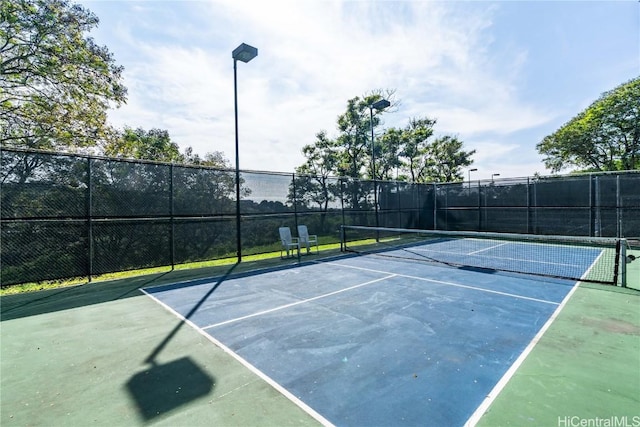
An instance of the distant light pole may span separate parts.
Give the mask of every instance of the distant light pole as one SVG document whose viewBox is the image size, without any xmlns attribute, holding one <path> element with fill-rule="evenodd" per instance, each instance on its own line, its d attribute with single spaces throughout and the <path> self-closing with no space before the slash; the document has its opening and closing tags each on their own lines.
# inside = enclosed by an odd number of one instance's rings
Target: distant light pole
<svg viewBox="0 0 640 427">
<path fill-rule="evenodd" d="M 377 190 L 377 185 L 375 173 L 375 160 L 374 139 L 373 116 L 373 110 L 375 109 L 379 111 L 390 106 L 390 102 L 385 99 L 381 99 L 369 105 L 370 113 L 371 142 L 372 168 L 372 172 L 374 191 L 374 198 L 375 220 L 376 227 L 379 227 L 378 207 Z"/>
<path fill-rule="evenodd" d="M 234 78 L 234 96 L 235 118 L 235 161 L 236 199 L 236 214 L 237 254 L 238 262 L 241 262 L 241 243 L 240 188 L 239 150 L 238 137 L 238 112 L 237 89 L 237 60 L 247 63 L 257 56 L 258 50 L 254 47 L 243 43 L 232 51 Z"/>
<path fill-rule="evenodd" d="M 469 190 L 471 187 L 471 172 L 474 172 L 478 170 L 477 168 L 473 168 L 468 170 L 468 174 L 469 178 L 468 177 L 469 185 Z"/>
<path fill-rule="evenodd" d="M 497 177 L 501 175 L 499 173 L 495 173 L 491 175 L 492 184 L 494 181 L 494 177 Z"/>
</svg>

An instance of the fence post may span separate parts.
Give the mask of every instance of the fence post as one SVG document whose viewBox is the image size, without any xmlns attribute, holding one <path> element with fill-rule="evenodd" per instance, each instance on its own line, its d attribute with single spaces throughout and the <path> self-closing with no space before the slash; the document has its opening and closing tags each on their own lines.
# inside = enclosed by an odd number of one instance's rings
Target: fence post
<svg viewBox="0 0 640 427">
<path fill-rule="evenodd" d="M 170 237 L 170 251 L 171 269 L 174 270 L 175 266 L 175 229 L 174 196 L 174 165 L 175 164 L 171 163 L 170 168 L 170 182 L 169 186 L 170 196 L 170 226 L 171 230 Z"/>
<path fill-rule="evenodd" d="M 592 237 L 594 236 L 594 211 L 593 213 L 594 207 L 594 195 L 593 182 L 593 178 L 592 174 L 589 174 L 589 236 Z"/>
<path fill-rule="evenodd" d="M 595 185 L 594 189 L 595 197 L 595 225 L 594 223 L 595 234 L 596 238 L 601 236 L 601 206 L 600 183 L 599 176 L 595 176 Z"/>
<path fill-rule="evenodd" d="M 477 231 L 482 231 L 482 192 L 483 188 L 481 185 L 480 180 L 478 180 L 478 186 L 477 207 Z"/>
<path fill-rule="evenodd" d="M 93 273 L 93 267 L 94 249 L 93 247 L 92 212 L 92 161 L 91 156 L 87 156 L 87 161 L 87 233 L 88 251 L 87 270 L 88 282 L 91 282 Z"/>
<path fill-rule="evenodd" d="M 345 219 L 344 198 L 344 178 L 340 177 L 340 197 L 341 205 L 342 225 L 346 225 Z M 341 252 L 344 251 L 343 244 L 344 241 L 342 233 L 343 229 L 341 226 L 340 232 L 341 230 L 340 237 L 340 248 Z"/>
<path fill-rule="evenodd" d="M 297 196 L 295 178 L 295 173 L 293 173 L 292 176 L 293 197 L 294 217 L 294 229 L 297 230 L 298 222 L 297 200 Z"/>
<path fill-rule="evenodd" d="M 433 188 L 434 188 L 433 192 L 433 196 L 434 206 L 433 211 L 434 225 L 433 229 L 437 231 L 437 184 L 433 182 Z"/>
<path fill-rule="evenodd" d="M 624 237 L 623 235 L 621 201 L 620 177 L 620 174 L 617 174 L 616 177 L 616 237 L 620 238 Z"/>
<path fill-rule="evenodd" d="M 400 185 L 398 181 L 396 179 L 395 184 L 396 188 L 397 206 L 397 223 L 396 227 L 398 227 L 402 228 L 403 226 L 402 216 L 401 209 L 401 200 Z M 389 195 L 387 195 L 387 199 L 389 199 Z"/>
<path fill-rule="evenodd" d="M 421 221 L 423 205 L 422 206 L 421 199 L 420 188 L 416 186 L 416 185 L 413 181 L 411 184 L 412 197 L 413 201 L 416 203 L 415 208 L 416 216 L 414 224 L 409 228 L 423 228 L 423 225 Z M 426 223 L 424 227 L 426 229 Z"/>
</svg>

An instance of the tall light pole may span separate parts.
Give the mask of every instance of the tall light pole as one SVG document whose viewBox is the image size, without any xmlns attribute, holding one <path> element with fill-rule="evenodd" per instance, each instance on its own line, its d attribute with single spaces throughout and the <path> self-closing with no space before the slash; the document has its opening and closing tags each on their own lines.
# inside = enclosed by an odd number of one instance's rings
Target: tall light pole
<svg viewBox="0 0 640 427">
<path fill-rule="evenodd" d="M 239 166 L 238 121 L 237 83 L 237 60 L 247 63 L 257 56 L 258 50 L 254 47 L 243 43 L 232 51 L 234 78 L 234 97 L 235 119 L 235 163 L 236 199 L 236 223 L 237 245 L 237 253 L 238 263 L 241 262 L 241 227 L 240 204 L 240 171 Z"/>
<path fill-rule="evenodd" d="M 375 172 L 375 158 L 374 139 L 373 116 L 373 110 L 375 109 L 379 111 L 390 106 L 390 102 L 385 99 L 381 99 L 369 105 L 370 113 L 371 144 L 372 172 L 374 192 L 375 226 L 379 227 L 378 205 L 377 192 L 377 184 Z"/>
<path fill-rule="evenodd" d="M 493 184 L 494 181 L 494 177 L 500 176 L 500 173 L 495 173 L 491 175 L 491 180 Z"/>
</svg>

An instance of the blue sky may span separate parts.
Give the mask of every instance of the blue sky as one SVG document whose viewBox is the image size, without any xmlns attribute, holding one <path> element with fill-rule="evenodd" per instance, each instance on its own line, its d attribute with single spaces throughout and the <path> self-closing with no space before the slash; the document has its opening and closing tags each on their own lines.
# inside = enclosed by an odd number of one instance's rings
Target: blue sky
<svg viewBox="0 0 640 427">
<path fill-rule="evenodd" d="M 99 16 L 101 25 L 90 34 L 99 44 L 106 45 L 124 70 L 124 82 L 129 91 L 127 104 L 109 113 L 112 125 L 166 129 L 180 148 L 192 147 L 198 154 L 220 150 L 234 164 L 233 76 L 232 50 L 242 42 L 258 47 L 259 56 L 249 63 L 238 63 L 238 84 L 241 169 L 289 172 L 304 162 L 301 147 L 314 142 L 317 131 L 324 130 L 336 137 L 336 117 L 344 111 L 348 99 L 379 89 L 395 89 L 399 107 L 383 116 L 383 127 L 404 127 L 412 116 L 437 118 L 436 135 L 454 134 L 464 141 L 466 150 L 475 149 L 473 179 L 483 179 L 500 172 L 501 178 L 548 174 L 535 145 L 593 102 L 600 94 L 640 75 L 640 3 L 635 0 L 613 1 L 354 1 L 282 0 L 148 1 L 111 1 L 89 0 L 79 2 Z"/>
</svg>

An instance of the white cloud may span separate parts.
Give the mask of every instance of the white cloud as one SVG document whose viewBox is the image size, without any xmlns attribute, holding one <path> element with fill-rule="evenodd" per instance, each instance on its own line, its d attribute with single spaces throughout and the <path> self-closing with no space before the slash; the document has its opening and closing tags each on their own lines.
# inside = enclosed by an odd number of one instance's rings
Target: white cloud
<svg viewBox="0 0 640 427">
<path fill-rule="evenodd" d="M 436 132 L 458 134 L 472 142 L 472 138 L 489 134 L 503 135 L 542 124 L 551 117 L 520 101 L 513 83 L 526 59 L 526 52 L 515 50 L 500 62 L 509 65 L 501 68 L 488 53 L 493 6 L 477 3 L 405 2 L 276 1 L 269 2 L 227 1 L 172 4 L 178 16 L 170 17 L 166 3 L 144 3 L 139 15 L 113 15 L 119 43 L 127 52 L 125 83 L 129 89 L 129 103 L 109 116 L 115 124 L 167 129 L 174 140 L 183 147 L 191 146 L 200 154 L 214 150 L 223 151 L 228 159 L 234 159 L 233 80 L 231 50 L 242 41 L 258 47 L 260 55 L 249 64 L 238 63 L 238 88 L 241 158 L 241 168 L 290 171 L 303 162 L 301 146 L 314 142 L 316 132 L 323 129 L 334 135 L 336 117 L 343 111 L 348 99 L 378 88 L 395 88 L 403 104 L 397 113 L 384 117 L 387 125 L 404 126 L 410 117 L 425 116 L 438 118 Z M 153 21 L 153 11 L 163 4 L 160 15 L 168 19 L 163 23 Z M 196 19 L 199 27 L 186 19 Z"/>
</svg>

